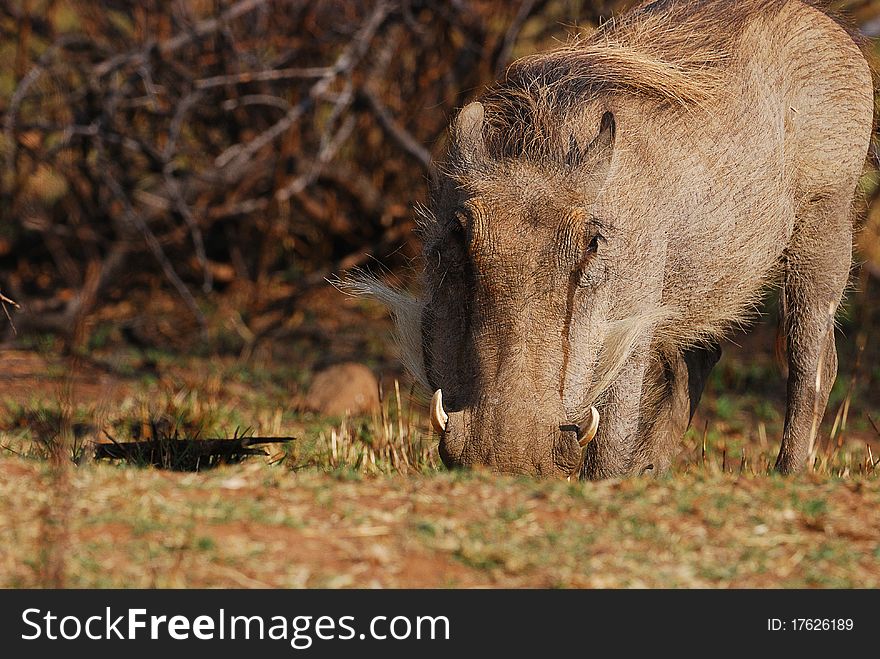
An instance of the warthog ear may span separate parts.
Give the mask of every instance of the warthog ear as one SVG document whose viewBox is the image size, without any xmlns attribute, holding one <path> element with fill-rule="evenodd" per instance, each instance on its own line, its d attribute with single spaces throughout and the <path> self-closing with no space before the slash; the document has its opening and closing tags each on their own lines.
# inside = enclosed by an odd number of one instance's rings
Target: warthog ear
<svg viewBox="0 0 880 659">
<path fill-rule="evenodd" d="M 590 175 L 600 184 L 605 181 L 610 167 L 614 150 L 616 123 L 612 112 L 606 110 L 601 119 L 598 134 L 586 147 L 582 148 L 578 145 L 575 136 L 571 135 L 569 141 L 569 149 L 566 155 L 566 164 L 573 168 L 588 167 Z"/>
<path fill-rule="evenodd" d="M 485 140 L 483 134 L 484 108 L 481 102 L 472 102 L 463 108 L 459 113 L 453 124 L 453 135 L 455 144 L 461 158 L 468 164 L 472 166 L 477 165 L 485 160 L 486 154 Z"/>
</svg>

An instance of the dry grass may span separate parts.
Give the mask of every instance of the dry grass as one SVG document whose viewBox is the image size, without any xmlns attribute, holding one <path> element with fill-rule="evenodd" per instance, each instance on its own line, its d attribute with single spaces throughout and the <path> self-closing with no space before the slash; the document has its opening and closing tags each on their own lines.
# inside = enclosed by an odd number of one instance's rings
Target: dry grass
<svg viewBox="0 0 880 659">
<path fill-rule="evenodd" d="M 814 475 L 790 479 L 702 472 L 680 473 L 668 478 L 568 484 L 467 473 L 440 473 L 411 477 L 289 471 L 257 462 L 195 474 L 94 465 L 69 470 L 67 528 L 53 578 L 42 523 L 47 508 L 56 504 L 50 467 L 43 462 L 0 457 L 0 544 L 9 549 L 0 556 L 0 587 L 26 587 L 61 584 L 73 587 L 397 587 L 402 586 L 617 587 L 880 587 L 880 483 L 876 478 L 840 480 Z"/>
<path fill-rule="evenodd" d="M 334 420 L 289 410 L 258 396 L 247 402 L 253 416 L 246 419 L 237 405 L 233 406 L 222 394 L 189 389 L 155 390 L 151 387 L 127 395 L 112 407 L 89 404 L 73 405 L 63 399 L 35 399 L 26 404 L 10 400 L 0 402 L 0 449 L 27 459 L 47 461 L 55 456 L 76 465 L 91 461 L 96 445 L 110 443 L 125 446 L 128 442 L 151 443 L 167 458 L 156 465 L 175 470 L 198 470 L 218 466 L 219 461 L 207 460 L 198 463 L 191 461 L 192 451 L 183 451 L 202 440 L 222 438 L 282 437 L 291 439 L 289 445 L 278 443 L 266 447 L 266 460 L 291 470 L 348 471 L 364 474 L 411 474 L 435 471 L 442 468 L 436 449 L 436 438 L 431 438 L 426 420 L 411 391 L 405 401 L 396 380 L 391 396 L 380 395 L 380 409 L 371 416 L 350 417 Z M 135 467 L 157 462 L 134 459 Z"/>
<path fill-rule="evenodd" d="M 844 372 L 806 475 L 785 480 L 769 473 L 782 431 L 777 401 L 759 385 L 775 377 L 754 357 L 747 366 L 732 358 L 721 364 L 669 474 L 615 482 L 563 484 L 444 470 L 422 403 L 406 386 L 392 385 L 375 416 L 329 419 L 292 410 L 289 386 L 295 374 L 233 364 L 215 373 L 202 361 L 160 362 L 160 377 L 128 378 L 96 386 L 84 371 L 73 375 L 49 361 L 18 370 L 21 354 L 4 356 L 5 373 L 33 383 L 29 395 L 0 401 L 0 544 L 0 586 L 143 587 L 549 586 L 554 587 L 880 587 L 880 483 L 877 458 L 880 433 L 865 419 L 880 419 L 866 394 L 874 377 L 868 357 Z M 242 435 L 294 436 L 294 441 L 265 456 L 190 474 L 87 459 L 89 444 L 108 433 L 120 442 L 178 435 L 203 438 Z"/>
<path fill-rule="evenodd" d="M 437 438 L 431 431 L 422 406 L 414 400 L 412 391 L 407 399 L 401 395 L 399 383 L 395 381 L 393 394 L 382 401 L 380 409 L 371 416 L 348 417 L 336 420 L 256 405 L 253 419 L 242 425 L 241 411 L 226 407 L 220 400 L 184 390 L 159 394 L 149 393 L 151 405 L 138 395 L 129 396 L 99 419 L 91 415 L 95 410 L 82 406 L 65 410 L 65 406 L 44 402 L 26 406 L 9 402 L 0 421 L 0 448 L 24 458 L 48 461 L 57 455 L 74 464 L 90 461 L 96 442 L 154 441 L 158 446 L 224 437 L 246 438 L 256 436 L 291 437 L 290 445 L 279 444 L 265 447 L 265 460 L 293 471 L 313 470 L 328 472 L 346 471 L 366 475 L 411 475 L 445 471 L 436 449 Z M 684 438 L 671 473 L 729 474 L 754 476 L 771 474 L 778 447 L 777 440 L 770 441 L 765 423 L 759 420 L 748 432 L 730 432 L 722 422 L 710 427 L 708 419 L 701 428 L 693 427 Z M 877 477 L 880 460 L 869 442 L 846 435 L 851 390 L 838 406 L 828 433 L 819 436 L 809 459 L 808 473 L 831 478 Z M 162 464 L 166 468 L 185 471 L 212 468 L 222 462 L 206 460 L 199 464 L 187 462 Z M 878 440 L 880 430 L 868 414 Z M 169 450 L 167 455 L 190 455 Z"/>
<path fill-rule="evenodd" d="M 708 424 L 687 436 L 673 472 L 661 477 L 572 485 L 443 470 L 421 409 L 396 386 L 375 416 L 332 421 L 283 413 L 269 401 L 255 404 L 251 432 L 291 433 L 299 439 L 275 455 L 190 474 L 78 459 L 71 447 L 85 444 L 61 430 L 50 443 L 21 424 L 21 408 L 6 416 L 0 442 L 11 449 L 0 456 L 0 545 L 11 549 L 0 558 L 0 587 L 435 587 L 880 587 L 880 480 L 872 448 L 845 439 L 844 412 L 839 413 L 829 441 L 814 454 L 808 474 L 787 480 L 767 473 L 776 451 L 761 423 L 756 438 L 714 435 Z M 236 415 L 208 396 L 179 392 L 159 397 L 164 416 L 183 428 L 216 430 Z M 147 407 L 133 394 L 102 422 L 142 438 Z M 67 416 L 84 437 L 98 428 L 82 429 L 88 409 L 73 409 Z M 61 411 L 45 405 L 36 416 L 44 420 L 65 418 Z M 157 432 L 154 416 L 148 430 Z"/>
</svg>

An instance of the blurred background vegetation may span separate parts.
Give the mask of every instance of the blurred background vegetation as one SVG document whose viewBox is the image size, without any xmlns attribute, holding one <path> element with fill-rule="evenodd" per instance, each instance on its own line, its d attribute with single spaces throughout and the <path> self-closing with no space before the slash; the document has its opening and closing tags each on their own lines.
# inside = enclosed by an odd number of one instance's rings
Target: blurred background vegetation
<svg viewBox="0 0 880 659">
<path fill-rule="evenodd" d="M 252 0 L 120 1 L 32 0 L 5 5 L 0 61 L 1 157 L 4 165 L 0 186 L 0 288 L 22 306 L 14 321 L 19 335 L 53 331 L 68 347 L 86 345 L 95 337 L 186 349 L 207 342 L 219 350 L 245 351 L 298 331 L 302 296 L 325 283 L 326 276 L 375 257 L 390 269 L 405 266 L 419 251 L 411 234 L 413 204 L 424 200 L 434 151 L 442 148 L 449 115 L 494 78 L 514 56 L 564 37 L 567 24 L 593 24 L 622 3 L 548 2 L 473 2 Z M 113 328 L 101 329 L 102 320 L 112 318 Z"/>
<path fill-rule="evenodd" d="M 435 156 L 442 154 L 449 117 L 519 56 L 564 41 L 575 29 L 588 29 L 635 4 L 632 0 L 451 0 L 138 0 L 11 0 L 0 6 L 0 290 L 4 298 L 0 337 L 8 349 L 79 358 L 78 364 L 126 377 L 162 378 L 172 363 L 191 356 L 226 362 L 220 372 L 187 365 L 177 385 L 204 388 L 210 377 L 223 382 L 236 379 L 248 387 L 275 386 L 277 394 L 259 427 L 279 429 L 284 396 L 295 396 L 317 367 L 352 358 L 399 377 L 383 310 L 367 302 L 343 298 L 325 279 L 352 266 L 368 266 L 403 284 L 411 281 L 420 249 L 413 230 L 413 205 L 425 201 Z M 842 320 L 840 377 L 828 423 L 862 429 L 864 441 L 873 441 L 880 377 L 872 333 L 880 319 L 876 303 L 880 271 L 880 215 L 875 152 L 872 148 L 857 205 L 861 227 L 850 302 Z M 718 367 L 705 402 L 706 427 L 723 434 L 766 423 L 773 435 L 781 422 L 782 380 L 772 363 L 772 332 L 759 330 L 757 339 L 730 347 L 729 358 Z M 873 38 L 880 33 L 880 0 L 851 0 L 834 3 L 866 37 L 866 51 L 877 51 Z M 15 398 L 14 423 L 28 423 L 27 396 L 13 386 L 17 361 L 0 357 L 0 398 Z"/>
</svg>

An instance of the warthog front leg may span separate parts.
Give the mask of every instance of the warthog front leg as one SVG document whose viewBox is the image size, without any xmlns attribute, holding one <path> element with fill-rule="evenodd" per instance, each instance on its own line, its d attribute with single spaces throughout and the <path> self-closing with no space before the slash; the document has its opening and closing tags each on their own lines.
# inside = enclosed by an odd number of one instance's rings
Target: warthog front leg
<svg viewBox="0 0 880 659">
<path fill-rule="evenodd" d="M 852 231 L 849 194 L 841 195 L 812 202 L 799 214 L 794 236 L 786 252 L 786 266 L 784 286 L 785 318 L 789 369 L 786 417 L 782 443 L 775 467 L 784 474 L 802 470 L 815 443 L 837 370 L 837 356 L 834 335 L 834 318 L 848 279 L 852 253 Z"/>
<path fill-rule="evenodd" d="M 711 371 L 721 356 L 721 347 L 716 343 L 703 347 L 694 347 L 683 351 L 676 349 L 657 349 L 646 373 L 640 410 L 639 436 L 631 471 L 638 474 L 646 472 L 656 475 L 668 468 L 672 455 L 690 424 Z"/>
<path fill-rule="evenodd" d="M 704 347 L 695 347 L 685 350 L 652 348 L 648 363 L 632 362 L 623 372 L 602 406 L 603 414 L 598 438 L 588 445 L 584 469 L 584 478 L 595 479 L 649 472 L 657 475 L 669 466 L 672 453 L 688 427 L 701 397 L 710 373 L 722 354 L 720 345 L 714 343 Z"/>
</svg>

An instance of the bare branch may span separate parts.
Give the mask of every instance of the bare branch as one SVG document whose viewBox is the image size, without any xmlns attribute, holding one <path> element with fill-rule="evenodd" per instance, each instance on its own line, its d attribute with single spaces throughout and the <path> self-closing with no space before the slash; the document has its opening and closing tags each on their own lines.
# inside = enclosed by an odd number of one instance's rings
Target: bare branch
<svg viewBox="0 0 880 659">
<path fill-rule="evenodd" d="M 14 334 L 17 334 L 17 330 L 7 307 L 7 304 L 16 309 L 20 309 L 20 305 L 0 292 L 0 304 Z"/>
<path fill-rule="evenodd" d="M 276 192 L 275 196 L 278 201 L 286 201 L 292 196 L 296 195 L 316 180 L 324 168 L 333 158 L 340 147 L 350 136 L 354 128 L 355 120 L 353 116 L 349 116 L 323 148 L 307 174 L 298 177 L 289 184 Z"/>
<path fill-rule="evenodd" d="M 217 18 L 206 19 L 198 23 L 189 31 L 178 35 L 160 44 L 155 44 L 155 48 L 163 57 L 167 57 L 196 39 L 204 37 L 219 31 L 229 22 L 264 5 L 268 4 L 267 0 L 241 0 Z M 93 75 L 97 78 L 101 78 L 118 69 L 129 65 L 140 67 L 145 64 L 152 48 L 140 48 L 116 56 L 102 62 L 94 68 Z"/>
<path fill-rule="evenodd" d="M 518 12 L 507 31 L 500 51 L 497 58 L 497 63 L 495 73 L 496 77 L 500 77 L 503 73 L 509 62 L 513 48 L 524 24 L 534 10 L 537 0 L 523 0 L 520 5 Z"/>
<path fill-rule="evenodd" d="M 285 117 L 244 146 L 236 145 L 226 150 L 216 158 L 215 165 L 221 169 L 227 169 L 227 178 L 237 176 L 242 168 L 251 160 L 258 151 L 284 133 L 309 109 L 314 99 L 326 91 L 336 78 L 344 73 L 349 73 L 364 55 L 371 41 L 391 10 L 391 4 L 383 1 L 377 4 L 366 24 L 339 56 L 334 64 L 322 78 L 312 87 L 308 96 L 290 110 Z"/>
<path fill-rule="evenodd" d="M 332 73 L 332 67 L 312 67 L 310 68 L 291 68 L 254 72 L 246 72 L 237 74 L 216 76 L 195 81 L 194 85 L 197 90 L 203 90 L 223 86 L 261 81 L 275 81 L 300 78 L 324 78 Z"/>
<path fill-rule="evenodd" d="M 371 108 L 380 124 L 393 141 L 408 154 L 417 160 L 429 176 L 432 181 L 436 183 L 437 173 L 430 154 L 408 131 L 395 121 L 388 110 L 371 90 L 365 89 L 360 92 Z"/>
</svg>

